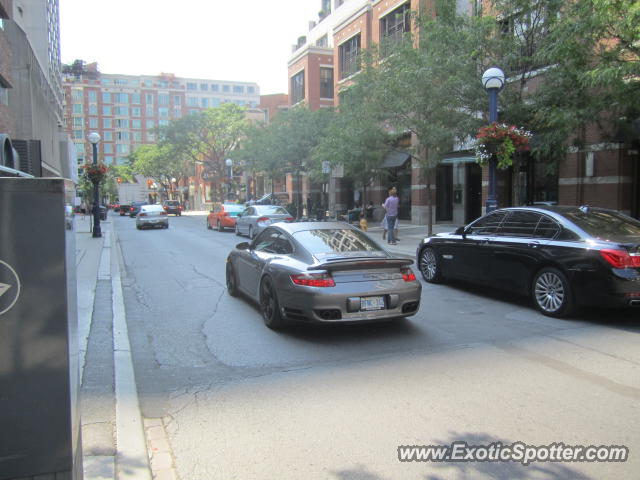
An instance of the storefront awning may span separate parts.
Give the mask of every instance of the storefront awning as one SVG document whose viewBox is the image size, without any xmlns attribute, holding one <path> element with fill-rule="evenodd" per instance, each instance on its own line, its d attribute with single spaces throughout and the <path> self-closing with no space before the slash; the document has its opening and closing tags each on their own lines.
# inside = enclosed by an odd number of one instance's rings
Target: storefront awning
<svg viewBox="0 0 640 480">
<path fill-rule="evenodd" d="M 410 159 L 410 154 L 406 153 L 408 152 L 397 151 L 394 150 L 387 153 L 384 160 L 383 167 L 386 168 L 398 168 L 403 166 L 406 162 L 406 161 Z"/>
<path fill-rule="evenodd" d="M 448 165 L 464 163 L 475 163 L 477 159 L 473 156 L 457 156 L 455 157 L 448 157 L 444 158 L 441 160 L 441 164 Z"/>
</svg>

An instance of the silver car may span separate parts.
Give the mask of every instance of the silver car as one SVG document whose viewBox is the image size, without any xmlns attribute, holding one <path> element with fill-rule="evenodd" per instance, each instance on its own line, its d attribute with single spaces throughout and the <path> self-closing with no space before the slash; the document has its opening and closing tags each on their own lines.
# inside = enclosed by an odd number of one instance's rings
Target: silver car
<svg viewBox="0 0 640 480">
<path fill-rule="evenodd" d="M 283 207 L 274 205 L 254 205 L 248 207 L 240 214 L 236 218 L 236 224 L 235 231 L 236 235 L 247 235 L 251 240 L 265 228 L 273 223 L 284 221 L 293 221 L 294 217 Z"/>
<path fill-rule="evenodd" d="M 242 294 L 259 303 L 264 322 L 269 328 L 278 328 L 288 321 L 325 323 L 383 321 L 414 315 L 419 310 L 422 287 L 411 268 L 412 259 L 394 257 L 359 229 L 342 222 L 311 222 L 289 223 L 280 222 L 265 228 L 253 241 L 240 243 L 229 254 L 226 265 L 226 284 L 230 296 Z"/>
<path fill-rule="evenodd" d="M 161 205 L 142 205 L 136 217 L 136 229 L 151 228 L 157 228 L 155 227 L 165 228 L 169 228 L 169 222 L 167 214 Z"/>
</svg>

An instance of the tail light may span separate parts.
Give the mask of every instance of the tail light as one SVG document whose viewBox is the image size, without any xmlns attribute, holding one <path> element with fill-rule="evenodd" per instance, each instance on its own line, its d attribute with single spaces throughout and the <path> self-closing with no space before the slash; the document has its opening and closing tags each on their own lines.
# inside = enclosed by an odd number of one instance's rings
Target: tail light
<svg viewBox="0 0 640 480">
<path fill-rule="evenodd" d="M 167 213 L 163 211 L 164 212 L 160 212 L 160 215 L 163 216 L 167 216 Z"/>
<path fill-rule="evenodd" d="M 178 206 L 178 208 L 181 212 L 183 208 L 180 204 L 180 206 Z"/>
<path fill-rule="evenodd" d="M 405 269 L 401 269 L 402 277 L 405 282 L 412 282 L 416 281 L 416 277 L 412 270 L 409 268 L 403 268 Z"/>
<path fill-rule="evenodd" d="M 166 207 L 165 205 L 164 210 L 167 211 L 168 209 L 167 205 Z"/>
<path fill-rule="evenodd" d="M 283 220 L 286 222 L 292 222 L 294 221 L 294 217 L 287 217 Z"/>
<path fill-rule="evenodd" d="M 259 217 L 256 221 L 259 223 L 267 222 L 271 220 L 270 219 L 269 217 Z"/>
<path fill-rule="evenodd" d="M 134 207 L 130 207 L 130 212 L 133 212 L 134 211 Z"/>
<path fill-rule="evenodd" d="M 618 269 L 640 267 L 640 256 L 636 255 L 632 256 L 626 250 L 610 249 L 604 249 L 599 251 L 604 260 L 613 267 Z"/>
<path fill-rule="evenodd" d="M 316 274 L 300 274 L 290 275 L 291 280 L 294 284 L 303 286 L 322 287 L 335 287 L 335 282 L 331 276 L 327 273 L 318 273 Z"/>
<path fill-rule="evenodd" d="M 147 215 L 148 214 L 144 212 L 140 212 L 138 216 L 142 217 L 146 217 Z"/>
</svg>

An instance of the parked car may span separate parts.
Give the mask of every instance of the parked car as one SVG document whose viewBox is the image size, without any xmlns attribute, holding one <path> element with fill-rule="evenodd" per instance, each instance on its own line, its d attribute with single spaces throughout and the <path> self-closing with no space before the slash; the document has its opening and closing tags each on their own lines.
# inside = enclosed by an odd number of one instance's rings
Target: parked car
<svg viewBox="0 0 640 480">
<path fill-rule="evenodd" d="M 453 232 L 425 238 L 417 248 L 418 266 L 425 280 L 434 283 L 453 278 L 479 283 L 530 296 L 537 309 L 545 315 L 559 317 L 569 315 L 576 306 L 596 306 L 617 307 L 640 306 L 640 221 L 611 210 L 587 207 L 539 206 L 496 210 Z"/>
<path fill-rule="evenodd" d="M 142 206 L 147 205 L 147 202 L 132 202 L 129 208 L 129 216 L 132 218 L 136 217 Z"/>
<path fill-rule="evenodd" d="M 241 205 L 230 203 L 216 203 L 210 212 L 207 217 L 207 228 L 210 229 L 215 228 L 221 232 L 226 228 L 235 229 L 237 216 L 245 210 L 245 207 Z"/>
<path fill-rule="evenodd" d="M 175 200 L 168 200 L 164 201 L 162 206 L 167 214 L 173 214 L 177 216 L 181 216 L 181 211 L 182 213 L 183 208 L 179 201 Z"/>
<path fill-rule="evenodd" d="M 163 228 L 169 228 L 168 216 L 162 205 L 143 205 L 137 214 L 136 219 L 136 229 L 150 228 L 154 228 L 158 227 Z"/>
<path fill-rule="evenodd" d="M 235 231 L 236 235 L 246 234 L 251 240 L 266 227 L 273 223 L 283 221 L 293 221 L 294 217 L 284 208 L 276 205 L 254 205 L 248 207 L 241 213 L 236 216 L 236 220 Z"/>
<path fill-rule="evenodd" d="M 241 293 L 258 302 L 265 324 L 271 328 L 277 328 L 289 321 L 330 323 L 383 321 L 414 315 L 419 309 L 422 288 L 410 266 L 414 262 L 407 258 L 395 258 L 364 233 L 350 225 L 339 222 L 312 222 L 290 223 L 281 222 L 265 228 L 253 241 L 240 243 L 229 254 L 226 265 L 226 281 L 229 294 L 235 296 Z"/>
<path fill-rule="evenodd" d="M 128 215 L 131 205 L 129 204 L 121 203 L 119 209 L 119 215 L 122 216 Z"/>
</svg>

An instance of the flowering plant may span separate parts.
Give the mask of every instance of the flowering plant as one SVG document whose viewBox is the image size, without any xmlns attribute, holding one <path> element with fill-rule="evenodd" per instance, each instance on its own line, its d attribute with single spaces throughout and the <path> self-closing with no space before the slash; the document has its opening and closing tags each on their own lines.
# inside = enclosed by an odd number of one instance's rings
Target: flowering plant
<svg viewBox="0 0 640 480">
<path fill-rule="evenodd" d="M 475 147 L 474 145 L 476 161 L 484 166 L 494 152 L 496 155 L 498 168 L 504 169 L 512 165 L 514 153 L 518 151 L 528 151 L 530 147 L 529 143 L 532 136 L 531 132 L 525 130 L 512 125 L 500 124 L 495 122 L 487 126 L 480 128 L 476 136 Z"/>
<path fill-rule="evenodd" d="M 82 166 L 85 177 L 89 180 L 94 183 L 100 183 L 106 176 L 108 171 L 108 167 L 101 163 L 95 165 L 91 163 L 87 163 Z"/>
</svg>

